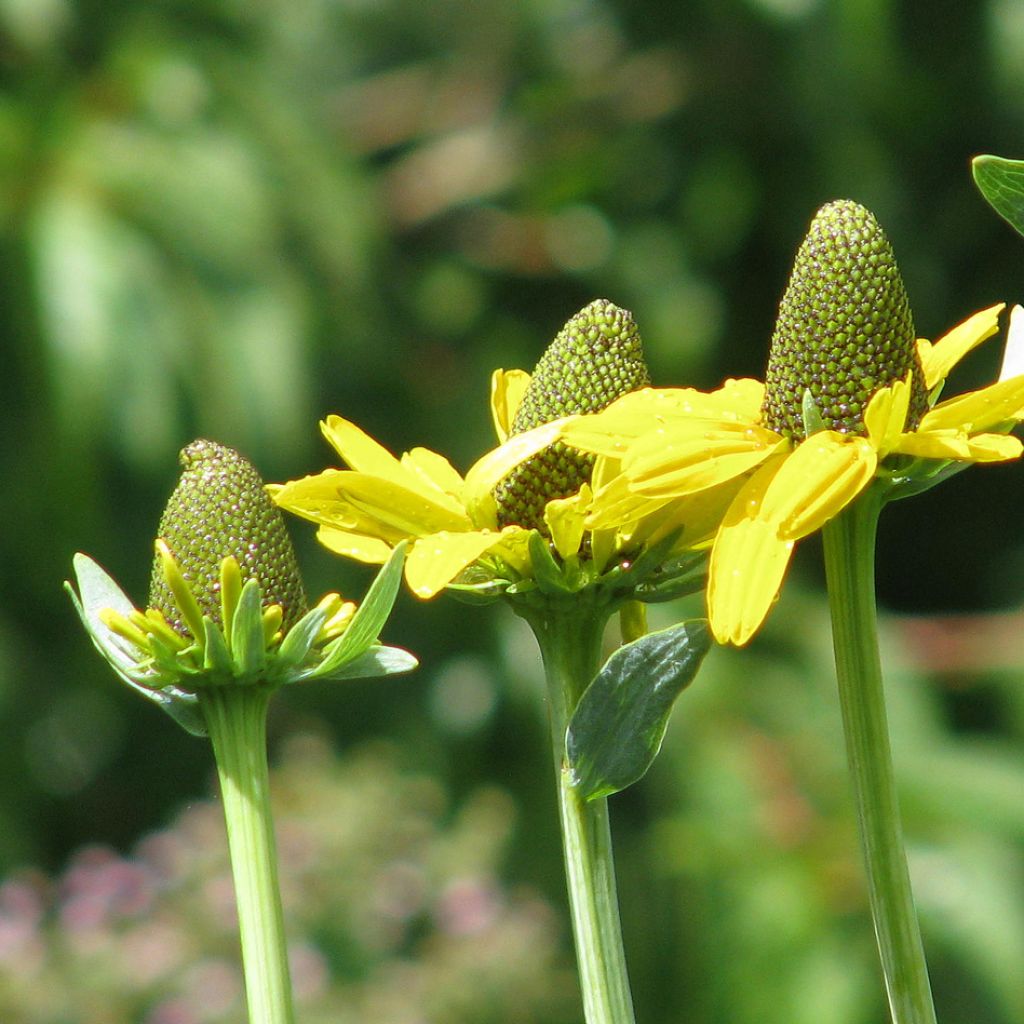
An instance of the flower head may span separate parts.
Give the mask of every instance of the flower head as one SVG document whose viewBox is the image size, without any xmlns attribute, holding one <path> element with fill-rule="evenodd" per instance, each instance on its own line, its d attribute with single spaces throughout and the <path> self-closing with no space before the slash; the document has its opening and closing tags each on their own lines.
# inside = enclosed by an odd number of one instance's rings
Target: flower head
<svg viewBox="0 0 1024 1024">
<path fill-rule="evenodd" d="M 548 585 L 580 589 L 605 570 L 636 575 L 636 564 L 624 568 L 618 555 L 637 554 L 658 544 L 665 559 L 697 539 L 689 525 L 660 513 L 638 516 L 628 500 L 620 503 L 599 532 L 586 529 L 585 520 L 596 510 L 594 492 L 618 474 L 618 460 L 579 453 L 558 443 L 562 426 L 575 415 L 600 409 L 648 380 L 639 335 L 630 313 L 599 299 L 571 318 L 542 357 L 533 375 L 518 370 L 494 372 L 491 391 L 492 414 L 499 444 L 461 476 L 443 456 L 419 447 L 397 458 L 348 420 L 331 415 L 320 427 L 346 466 L 269 489 L 277 504 L 317 524 L 319 541 L 334 552 L 372 563 L 382 563 L 401 540 L 410 542 L 404 575 L 414 594 L 428 599 L 447 586 L 488 597 Z"/>
<path fill-rule="evenodd" d="M 190 731 L 201 735 L 206 730 L 196 694 L 205 688 L 229 685 L 277 686 L 319 678 L 345 678 L 389 674 L 413 669 L 417 661 L 406 652 L 376 642 L 393 603 L 400 573 L 400 552 L 380 575 L 361 606 L 330 593 L 309 611 L 296 560 L 280 511 L 273 505 L 255 468 L 236 451 L 202 439 L 181 451 L 183 473 L 160 522 L 148 609 L 138 610 L 103 569 L 85 554 L 74 556 L 78 589 L 65 585 L 95 646 L 124 681 L 163 708 Z"/>
<path fill-rule="evenodd" d="M 640 510 L 663 509 L 733 483 L 739 485 L 716 532 L 709 569 L 708 596 L 710 624 L 719 643 L 745 644 L 760 627 L 779 589 L 796 542 L 820 528 L 873 484 L 885 501 L 919 492 L 971 463 L 1017 459 L 1023 446 L 1007 431 L 1024 417 L 1024 375 L 1005 376 L 993 386 L 938 402 L 944 380 L 960 359 L 996 330 L 1001 304 L 977 313 L 935 343 L 914 339 L 904 291 L 888 244 L 871 215 L 851 202 L 824 206 L 812 224 L 783 299 L 770 357 L 767 385 L 751 380 L 729 381 L 716 392 L 646 389 L 619 400 L 604 412 L 565 424 L 561 433 L 566 442 L 591 452 L 618 454 L 623 476 L 616 486 Z M 600 510 L 587 521 L 594 530 L 602 525 Z"/>
</svg>

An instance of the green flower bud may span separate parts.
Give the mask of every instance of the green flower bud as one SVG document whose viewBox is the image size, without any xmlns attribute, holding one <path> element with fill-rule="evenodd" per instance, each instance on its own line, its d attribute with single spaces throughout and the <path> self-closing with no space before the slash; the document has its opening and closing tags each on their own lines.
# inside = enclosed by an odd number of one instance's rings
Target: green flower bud
<svg viewBox="0 0 1024 1024">
<path fill-rule="evenodd" d="M 640 334 L 630 313 L 605 300 L 595 300 L 568 321 L 539 360 L 512 424 L 511 435 L 521 433 L 565 416 L 599 411 L 624 394 L 651 383 L 643 355 Z M 590 479 L 595 458 L 557 442 L 521 464 L 494 489 L 500 526 L 512 524 L 544 530 L 543 513 L 548 501 L 573 495 Z"/>
<path fill-rule="evenodd" d="M 873 214 L 855 202 L 840 199 L 820 208 L 798 252 L 787 288 L 781 301 L 769 356 L 763 414 L 767 427 L 798 440 L 805 437 L 803 406 L 805 392 L 810 392 L 826 428 L 845 433 L 866 434 L 862 416 L 872 395 L 912 372 L 912 394 L 907 427 L 914 430 L 926 410 L 927 397 L 908 298 L 890 245 Z"/>
<path fill-rule="evenodd" d="M 237 560 L 243 581 L 253 579 L 259 583 L 264 606 L 277 603 L 282 609 L 282 628 L 286 632 L 308 609 L 295 554 L 280 511 L 272 502 L 256 469 L 234 449 L 206 440 L 197 440 L 183 449 L 178 458 L 184 470 L 160 520 L 158 535 L 168 546 L 202 613 L 221 626 L 220 586 L 222 561 L 231 555 Z M 161 611 L 170 625 L 181 635 L 189 633 L 157 557 L 151 579 L 149 606 Z"/>
</svg>

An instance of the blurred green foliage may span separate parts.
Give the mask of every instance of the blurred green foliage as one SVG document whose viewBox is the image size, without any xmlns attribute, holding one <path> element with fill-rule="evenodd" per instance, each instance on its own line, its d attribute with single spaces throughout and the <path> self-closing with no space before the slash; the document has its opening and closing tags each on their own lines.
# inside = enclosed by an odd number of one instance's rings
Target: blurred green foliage
<svg viewBox="0 0 1024 1024">
<path fill-rule="evenodd" d="M 0 566 L 0 868 L 59 871 L 80 844 L 101 841 L 126 850 L 207 786 L 210 753 L 118 687 L 88 646 L 59 587 L 75 550 L 87 550 L 142 600 L 158 515 L 177 475 L 176 450 L 200 434 L 241 448 L 270 480 L 296 477 L 330 460 L 314 425 L 327 412 L 344 413 L 396 450 L 425 443 L 464 467 L 490 443 L 486 390 L 493 367 L 531 366 L 566 317 L 598 295 L 631 309 L 642 327 L 656 383 L 714 385 L 725 375 L 760 374 L 789 261 L 816 206 L 850 196 L 873 209 L 893 240 L 922 335 L 933 337 L 981 306 L 1022 295 L 1019 239 L 976 196 L 967 165 L 973 153 L 1024 151 L 1024 19 L 1013 0 L 933 4 L 915 0 L 723 0 L 671 5 L 644 0 L 263 1 L 0 0 L 0 330 L 3 338 Z M 629 953 L 642 1021 L 868 1022 L 882 1013 L 841 757 L 816 554 L 809 544 L 768 631 L 748 652 L 717 652 L 675 712 L 662 757 L 642 785 L 613 800 Z M 923 499 L 890 507 L 882 524 L 878 577 L 884 606 L 918 618 L 892 621 L 894 729 L 914 870 L 943 1021 L 1011 1023 L 1024 1015 L 1011 981 L 1024 953 L 1024 724 L 1019 467 L 970 471 Z M 441 600 L 427 606 L 405 599 L 385 638 L 418 652 L 424 669 L 410 680 L 309 688 L 281 699 L 272 728 L 280 739 L 316 723 L 342 748 L 368 735 L 387 735 L 410 770 L 430 772 L 457 802 L 482 784 L 501 785 L 520 811 L 504 871 L 562 904 L 560 866 L 532 650 L 506 618 Z M 368 574 L 329 558 L 294 524 L 310 592 L 363 589 Z M 975 356 L 955 385 L 971 386 L 996 372 L 996 346 Z"/>
</svg>

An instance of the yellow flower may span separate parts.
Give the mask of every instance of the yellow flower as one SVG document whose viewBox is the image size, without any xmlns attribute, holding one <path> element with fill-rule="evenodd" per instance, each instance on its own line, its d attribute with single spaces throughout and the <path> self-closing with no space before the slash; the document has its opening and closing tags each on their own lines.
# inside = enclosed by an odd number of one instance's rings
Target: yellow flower
<svg viewBox="0 0 1024 1024">
<path fill-rule="evenodd" d="M 500 581 L 514 583 L 535 576 L 529 541 L 537 530 L 516 524 L 500 526 L 493 490 L 514 469 L 558 440 L 569 416 L 516 435 L 509 432 L 531 377 L 525 371 L 496 371 L 491 379 L 491 408 L 498 445 L 461 476 L 441 454 L 419 447 L 396 457 L 350 421 L 330 415 L 320 427 L 348 469 L 330 469 L 309 477 L 269 488 L 276 504 L 319 525 L 318 540 L 335 553 L 369 563 L 383 563 L 401 540 L 410 542 L 405 569 L 406 583 L 417 597 L 431 598 L 474 565 L 473 582 Z M 554 549 L 563 561 L 584 556 L 593 572 L 600 573 L 624 552 L 637 552 L 672 537 L 675 541 L 665 555 L 711 542 L 716 511 L 708 512 L 709 503 L 724 507 L 722 495 L 702 495 L 668 509 L 647 507 L 651 503 L 620 499 L 618 460 L 614 455 L 596 459 L 591 486 L 584 483 L 574 495 L 547 501 L 542 517 Z M 588 517 L 600 513 L 603 525 L 598 531 L 584 528 Z M 617 507 L 605 508 L 593 498 L 598 487 Z M 689 511 L 693 524 L 680 519 Z"/>
<path fill-rule="evenodd" d="M 742 486 L 730 501 L 714 541 L 709 570 L 708 603 L 712 629 L 719 643 L 746 644 L 763 622 L 783 580 L 795 543 L 833 518 L 877 480 L 883 480 L 895 497 L 921 490 L 968 463 L 1008 461 L 1021 455 L 1022 443 L 1006 432 L 1024 417 L 1024 379 L 1019 351 L 1024 345 L 1024 314 L 1015 312 L 1005 365 L 1013 374 L 979 390 L 937 403 L 945 377 L 967 353 L 996 332 L 1001 304 L 979 312 L 934 343 L 919 339 L 916 346 L 927 392 L 927 409 L 915 428 L 911 418 L 912 374 L 874 391 L 863 412 L 864 435 L 814 427 L 815 403 L 805 396 L 806 440 L 797 440 L 764 425 L 764 385 L 754 380 L 731 380 L 716 392 L 647 389 L 625 396 L 603 412 L 564 424 L 561 436 L 574 447 L 621 458 L 622 475 L 608 486 L 619 500 L 630 500 L 635 514 L 650 513 L 740 480 Z M 588 526 L 600 530 L 609 505 L 607 493 L 598 488 Z"/>
</svg>

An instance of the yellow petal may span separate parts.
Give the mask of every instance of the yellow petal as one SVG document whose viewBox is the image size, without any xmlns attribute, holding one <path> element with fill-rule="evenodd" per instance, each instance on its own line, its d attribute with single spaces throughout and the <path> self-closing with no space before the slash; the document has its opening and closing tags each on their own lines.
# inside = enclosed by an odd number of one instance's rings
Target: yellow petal
<svg viewBox="0 0 1024 1024">
<path fill-rule="evenodd" d="M 649 496 L 666 497 L 695 492 L 749 472 L 777 452 L 789 447 L 790 442 L 773 431 L 750 424 L 692 419 L 646 434 L 632 445 L 622 463 L 634 490 Z"/>
<path fill-rule="evenodd" d="M 802 442 L 786 459 L 763 496 L 758 518 L 771 524 L 781 539 L 797 540 L 815 531 L 832 518 L 866 488 L 873 478 L 878 461 L 878 456 L 868 439 L 843 435 L 833 431 L 821 431 Z"/>
<path fill-rule="evenodd" d="M 327 549 L 340 555 L 370 564 L 384 564 L 391 555 L 392 547 L 383 540 L 363 534 L 350 532 L 328 526 L 321 526 L 317 533 L 317 539 Z"/>
<path fill-rule="evenodd" d="M 764 384 L 752 379 L 730 379 L 718 390 L 708 393 L 692 389 L 662 389 L 646 388 L 631 392 L 615 401 L 603 411 L 569 420 L 563 433 L 565 442 L 586 451 L 611 456 L 622 455 L 632 439 L 640 437 L 660 427 L 669 427 L 678 421 L 696 418 L 755 424 L 763 400 Z"/>
<path fill-rule="evenodd" d="M 872 445 L 881 459 L 897 445 L 906 424 L 911 394 L 911 379 L 909 374 L 905 381 L 896 381 L 890 386 L 879 389 L 871 399 L 864 413 L 864 422 Z"/>
<path fill-rule="evenodd" d="M 939 403 L 923 417 L 919 430 L 925 432 L 932 431 L 955 430 L 972 434 L 987 431 L 1002 424 L 1024 418 L 1024 375 L 1000 381 L 987 387 Z"/>
<path fill-rule="evenodd" d="M 330 415 L 321 424 L 321 431 L 346 464 L 353 469 L 363 472 L 390 476 L 400 469 L 400 464 L 393 454 L 373 439 L 352 422 L 336 415 Z"/>
<path fill-rule="evenodd" d="M 783 460 L 777 460 L 764 466 L 746 482 L 732 503 L 715 540 L 710 562 L 707 595 L 710 624 L 717 642 L 742 646 L 754 635 L 764 620 L 780 588 L 794 545 L 793 540 L 780 540 L 771 524 L 758 516 L 765 492 L 783 464 Z"/>
<path fill-rule="evenodd" d="M 1013 436 L 987 433 L 971 436 L 961 431 L 919 431 L 903 435 L 896 449 L 898 453 L 920 458 L 974 462 L 994 462 L 1011 460 L 1019 457 L 1022 449 L 1021 442 Z"/>
<path fill-rule="evenodd" d="M 369 518 L 387 528 L 399 531 L 410 537 L 419 537 L 445 530 L 462 531 L 472 529 L 472 523 L 463 510 L 452 508 L 451 503 L 436 500 L 437 495 L 422 487 L 414 490 L 385 478 L 364 473 L 348 472 L 344 478 L 343 496 L 350 504 Z"/>
<path fill-rule="evenodd" d="M 928 390 L 947 377 L 954 366 L 975 347 L 996 332 L 998 315 L 1005 307 L 1005 303 L 999 303 L 973 315 L 932 344 L 922 339 L 917 343 L 925 378 L 925 385 Z"/>
<path fill-rule="evenodd" d="M 491 450 L 473 465 L 466 475 L 463 493 L 467 509 L 474 522 L 489 521 L 492 514 L 493 502 L 491 493 L 496 485 L 513 469 L 528 458 L 558 440 L 564 421 L 557 420 L 512 437 L 496 448 Z"/>
<path fill-rule="evenodd" d="M 544 520 L 547 525 L 554 545 L 561 558 L 565 559 L 578 554 L 583 537 L 585 520 L 592 500 L 592 493 L 589 485 L 584 484 L 576 495 L 562 499 L 554 499 L 548 502 L 544 511 Z"/>
<path fill-rule="evenodd" d="M 426 448 L 417 447 L 404 454 L 401 459 L 401 465 L 414 474 L 427 486 L 451 498 L 453 508 L 461 508 L 460 496 L 463 488 L 463 479 L 446 458 Z"/>
<path fill-rule="evenodd" d="M 507 371 L 499 369 L 492 374 L 491 387 L 491 410 L 496 434 L 500 443 L 507 440 L 516 411 L 530 382 L 530 374 L 522 370 L 513 370 Z"/>
<path fill-rule="evenodd" d="M 443 531 L 415 541 L 405 563 L 405 578 L 410 588 L 416 596 L 426 599 L 432 597 L 485 552 L 502 542 L 502 533 L 495 531 L 479 531 L 456 533 Z"/>
<path fill-rule="evenodd" d="M 1009 319 L 1009 325 L 998 381 L 1004 381 L 1024 374 L 1024 307 L 1016 304 L 1011 311 Z"/>
</svg>

